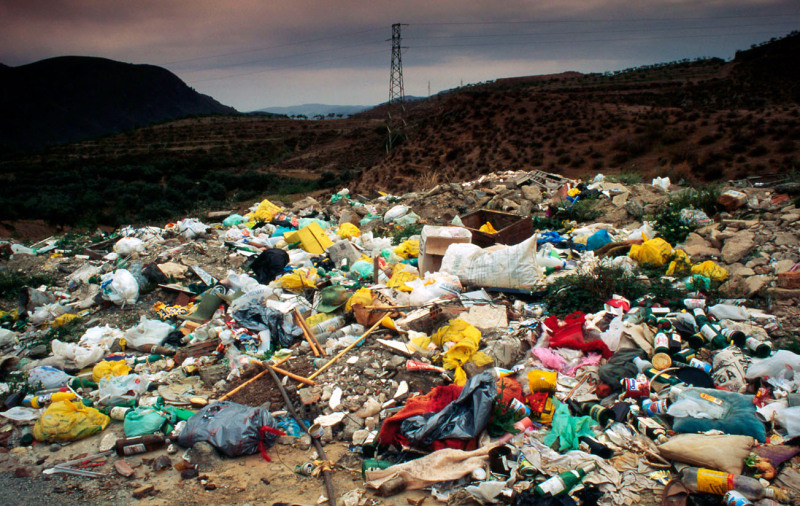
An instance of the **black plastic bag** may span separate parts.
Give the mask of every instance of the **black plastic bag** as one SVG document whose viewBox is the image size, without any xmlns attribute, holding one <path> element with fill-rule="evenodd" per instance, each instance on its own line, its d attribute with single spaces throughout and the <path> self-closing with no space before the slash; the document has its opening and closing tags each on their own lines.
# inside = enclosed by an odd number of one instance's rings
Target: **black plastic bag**
<svg viewBox="0 0 800 506">
<path fill-rule="evenodd" d="M 252 407 L 226 401 L 219 401 L 204 407 L 189 419 L 177 439 L 180 446 L 188 448 L 199 442 L 207 442 L 229 457 L 254 454 L 260 452 L 266 457 L 266 449 L 272 446 L 282 432 L 276 429 L 276 422 L 266 409 L 259 407 Z"/>
<path fill-rule="evenodd" d="M 268 284 L 281 274 L 283 273 L 284 269 L 289 262 L 289 257 L 287 252 L 281 249 L 274 248 L 265 250 L 251 263 L 249 267 L 253 271 L 255 279 L 261 284 Z"/>
<path fill-rule="evenodd" d="M 270 333 L 270 339 L 273 343 L 277 342 L 283 347 L 289 348 L 294 342 L 296 338 L 302 335 L 302 329 L 294 323 L 294 319 L 289 315 L 287 320 L 286 315 L 277 310 L 263 306 L 257 301 L 252 301 L 234 312 L 232 316 L 240 325 L 250 330 L 257 332 L 268 330 Z"/>
<path fill-rule="evenodd" d="M 607 363 L 599 368 L 598 375 L 601 381 L 609 386 L 613 392 L 619 392 L 622 388 L 620 381 L 624 378 L 635 377 L 638 373 L 638 369 L 632 360 L 636 357 L 647 359 L 646 353 L 640 349 L 623 349 L 618 351 L 609 359 Z"/>
<path fill-rule="evenodd" d="M 493 401 L 497 395 L 497 389 L 494 377 L 490 372 L 484 372 L 471 378 L 464 386 L 458 398 L 437 413 L 429 413 L 408 418 L 401 423 L 401 432 L 413 443 L 420 443 L 424 445 L 429 445 L 434 441 L 450 438 L 469 439 L 476 437 L 486 428 L 492 413 Z"/>
</svg>

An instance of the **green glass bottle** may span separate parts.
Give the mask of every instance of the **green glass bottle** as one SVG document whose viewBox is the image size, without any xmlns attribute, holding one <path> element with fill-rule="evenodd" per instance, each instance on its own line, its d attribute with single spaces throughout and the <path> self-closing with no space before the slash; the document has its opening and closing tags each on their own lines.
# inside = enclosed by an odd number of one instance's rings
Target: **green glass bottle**
<svg viewBox="0 0 800 506">
<path fill-rule="evenodd" d="M 553 497 L 567 493 L 578 485 L 588 473 L 594 471 L 597 467 L 597 463 L 594 462 L 589 465 L 565 472 L 552 477 L 536 486 L 534 490 L 534 495 L 539 496 L 549 495 Z"/>
</svg>

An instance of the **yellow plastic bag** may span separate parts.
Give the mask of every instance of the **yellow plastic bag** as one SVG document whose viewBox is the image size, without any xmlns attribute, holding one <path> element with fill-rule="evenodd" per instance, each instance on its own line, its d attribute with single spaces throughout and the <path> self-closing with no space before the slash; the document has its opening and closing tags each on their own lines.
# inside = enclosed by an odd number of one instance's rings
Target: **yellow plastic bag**
<svg viewBox="0 0 800 506">
<path fill-rule="evenodd" d="M 419 253 L 419 240 L 406 240 L 393 250 L 395 254 L 399 256 L 404 259 L 414 258 L 418 257 Z"/>
<path fill-rule="evenodd" d="M 342 224 L 336 232 L 336 234 L 344 239 L 350 239 L 360 237 L 361 233 L 358 227 L 357 227 L 351 223 L 347 222 Z"/>
<path fill-rule="evenodd" d="M 724 282 L 728 277 L 728 271 L 711 260 L 706 261 L 696 265 L 691 268 L 691 274 L 700 274 L 709 278 L 713 281 Z"/>
<path fill-rule="evenodd" d="M 123 376 L 128 374 L 131 370 L 131 369 L 124 360 L 110 361 L 103 360 L 95 365 L 92 371 L 93 381 L 98 382 L 103 378 L 114 376 Z"/>
<path fill-rule="evenodd" d="M 666 272 L 666 275 L 672 276 L 673 275 L 677 275 L 688 272 L 692 268 L 692 264 L 687 254 L 682 250 L 675 250 L 672 257 L 672 261 L 670 263 Z"/>
<path fill-rule="evenodd" d="M 51 322 L 50 326 L 54 328 L 60 327 L 74 320 L 81 319 L 80 315 L 68 313 L 60 316 L 56 318 Z"/>
<path fill-rule="evenodd" d="M 487 222 L 479 228 L 479 231 L 490 234 L 495 234 L 499 232 L 494 228 L 490 222 Z"/>
<path fill-rule="evenodd" d="M 293 273 L 284 275 L 280 279 L 280 284 L 282 288 L 296 293 L 300 293 L 307 289 L 316 287 L 317 274 L 317 270 L 313 268 L 310 269 L 302 268 L 294 271 Z"/>
<path fill-rule="evenodd" d="M 570 197 L 574 197 L 581 194 L 581 190 L 577 188 L 572 188 L 568 190 L 568 196 Z"/>
<path fill-rule="evenodd" d="M 672 246 L 661 238 L 656 238 L 644 242 L 640 245 L 632 245 L 628 256 L 636 261 L 641 265 L 651 265 L 656 267 L 660 267 L 672 256 L 673 252 Z"/>
<path fill-rule="evenodd" d="M 360 304 L 363 306 L 368 306 L 372 304 L 373 297 L 371 291 L 367 288 L 360 288 L 349 298 L 345 305 L 345 311 L 352 311 L 354 304 Z"/>
<path fill-rule="evenodd" d="M 404 264 L 397 264 L 397 265 L 387 286 L 403 292 L 411 292 L 413 289 L 405 284 L 411 280 L 421 279 L 417 275 L 410 271 L 406 270 Z"/>
<path fill-rule="evenodd" d="M 472 361 L 477 366 L 487 365 L 494 360 L 483 352 L 478 351 L 481 334 L 479 330 L 462 319 L 452 319 L 447 325 L 440 328 L 429 338 L 424 336 L 411 342 L 422 349 L 428 349 L 429 344 L 433 343 L 441 349 L 445 349 L 445 343 L 452 343 L 443 356 L 443 368 L 455 370 L 454 383 L 462 387 L 468 379 L 462 367 L 466 363 Z"/>
<path fill-rule="evenodd" d="M 254 212 L 244 216 L 251 222 L 269 222 L 273 219 L 275 215 L 281 212 L 282 208 L 272 203 L 265 198 L 258 206 Z"/>
<path fill-rule="evenodd" d="M 111 419 L 94 408 L 85 406 L 81 403 L 75 403 L 67 401 L 58 401 L 49 405 L 42 416 L 35 424 L 33 430 L 34 437 L 37 441 L 46 442 L 73 441 L 87 437 L 103 430 Z"/>
</svg>

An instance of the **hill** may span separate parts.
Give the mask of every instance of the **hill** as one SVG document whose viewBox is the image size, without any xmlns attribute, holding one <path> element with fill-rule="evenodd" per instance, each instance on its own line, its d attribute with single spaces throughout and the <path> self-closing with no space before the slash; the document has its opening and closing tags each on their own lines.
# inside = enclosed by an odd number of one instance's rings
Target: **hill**
<svg viewBox="0 0 800 506">
<path fill-rule="evenodd" d="M 796 33 L 737 53 L 731 62 L 716 58 L 667 62 L 599 74 L 568 73 L 507 79 L 463 87 L 420 100 L 408 100 L 404 112 L 385 104 L 346 119 L 300 121 L 256 115 L 229 115 L 187 118 L 30 153 L 0 157 L 0 219 L 39 218 L 61 224 L 114 224 L 170 218 L 198 208 L 241 207 L 243 201 L 270 195 L 286 200 L 291 194 L 345 186 L 366 195 L 381 190 L 397 194 L 443 183 L 472 180 L 489 172 L 540 169 L 573 177 L 621 174 L 643 181 L 658 175 L 700 184 L 714 181 L 752 177 L 798 175 L 800 164 L 800 102 L 796 72 L 800 65 L 800 34 Z M 392 128 L 396 144 L 387 152 L 387 126 Z M 386 124 L 389 111 L 395 123 Z"/>
<path fill-rule="evenodd" d="M 92 57 L 65 56 L 48 59 L 17 67 L 0 66 L 0 116 L 4 119 L 0 128 L 0 149 L 7 151 L 39 148 L 50 144 L 70 142 L 109 133 L 118 132 L 184 116 L 228 113 L 236 113 L 233 108 L 222 105 L 210 97 L 196 92 L 167 70 L 157 66 L 132 64 Z"/>
</svg>

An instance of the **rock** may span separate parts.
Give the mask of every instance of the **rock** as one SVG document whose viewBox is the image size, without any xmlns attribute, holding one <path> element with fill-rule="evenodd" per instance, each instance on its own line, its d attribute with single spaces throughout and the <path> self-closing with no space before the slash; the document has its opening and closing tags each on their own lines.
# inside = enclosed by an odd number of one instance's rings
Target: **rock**
<svg viewBox="0 0 800 506">
<path fill-rule="evenodd" d="M 629 199 L 625 206 L 625 210 L 634 218 L 638 218 L 644 215 L 644 207 L 641 201 L 637 199 Z"/>
<path fill-rule="evenodd" d="M 744 279 L 744 285 L 746 289 L 746 297 L 750 298 L 762 291 L 762 290 L 769 281 L 769 277 L 762 275 L 758 275 L 754 276 L 751 276 Z"/>
<path fill-rule="evenodd" d="M 720 252 L 718 249 L 711 247 L 707 241 L 703 237 L 696 233 L 690 233 L 685 242 L 682 248 L 691 258 L 698 257 L 720 257 Z"/>
<path fill-rule="evenodd" d="M 768 259 L 765 257 L 757 257 L 747 262 L 745 265 L 751 269 L 758 266 L 765 265 L 768 263 Z"/>
<path fill-rule="evenodd" d="M 107 432 L 102 435 L 99 445 L 99 452 L 107 451 L 115 447 L 116 442 L 118 437 L 115 433 Z"/>
<path fill-rule="evenodd" d="M 522 196 L 524 199 L 536 204 L 540 203 L 543 199 L 541 191 L 539 187 L 535 185 L 526 185 L 521 188 Z"/>
<path fill-rule="evenodd" d="M 161 455 L 154 460 L 151 468 L 155 471 L 161 471 L 172 467 L 172 463 L 170 458 L 166 455 Z"/>
<path fill-rule="evenodd" d="M 381 410 L 381 405 L 375 398 L 369 397 L 363 407 L 356 412 L 356 416 L 363 419 L 369 417 L 373 416 Z"/>
<path fill-rule="evenodd" d="M 312 442 L 310 434 L 304 434 L 297 438 L 298 448 L 304 451 L 308 450 L 311 446 Z"/>
<path fill-rule="evenodd" d="M 321 398 L 322 391 L 318 388 L 314 387 L 315 388 L 304 388 L 299 390 L 298 393 L 300 397 L 302 405 L 306 406 L 316 404 Z"/>
<path fill-rule="evenodd" d="M 149 485 L 145 485 L 137 488 L 133 491 L 132 496 L 137 499 L 141 499 L 142 498 L 150 495 L 155 492 L 155 487 L 151 484 Z"/>
<path fill-rule="evenodd" d="M 796 271 L 792 272 L 783 272 L 778 274 L 778 287 L 786 289 L 795 289 L 800 288 L 800 271 Z"/>
<path fill-rule="evenodd" d="M 196 478 L 199 474 L 198 470 L 194 468 L 189 468 L 181 471 L 180 475 L 183 480 L 189 479 Z"/>
<path fill-rule="evenodd" d="M 42 344 L 32 347 L 28 353 L 28 357 L 36 359 L 44 358 L 49 356 L 50 352 L 47 345 Z"/>
<path fill-rule="evenodd" d="M 52 443 L 49 447 L 49 451 L 54 452 L 55 452 L 59 451 L 62 447 L 60 444 L 56 443 Z"/>
<path fill-rule="evenodd" d="M 403 380 L 398 386 L 396 391 L 393 396 L 394 399 L 398 399 L 404 396 L 408 393 L 409 389 L 408 383 L 407 382 Z"/>
<path fill-rule="evenodd" d="M 747 197 L 744 193 L 732 190 L 728 190 L 720 195 L 717 202 L 723 206 L 728 212 L 731 212 L 742 207 L 747 204 Z"/>
<path fill-rule="evenodd" d="M 458 317 L 474 326 L 480 330 L 491 330 L 508 327 L 507 315 L 505 306 L 477 305 L 471 307 L 467 313 L 463 313 Z"/>
<path fill-rule="evenodd" d="M 792 212 L 793 213 L 788 213 L 781 215 L 781 219 L 787 224 L 790 224 L 796 222 L 800 219 L 800 213 Z"/>
<path fill-rule="evenodd" d="M 357 446 L 361 445 L 366 441 L 370 434 L 370 431 L 365 429 L 359 429 L 354 432 L 352 437 L 352 441 L 353 445 L 357 445 Z"/>
<path fill-rule="evenodd" d="M 734 263 L 726 269 L 730 276 L 738 276 L 745 277 L 754 275 L 755 273 L 752 268 L 746 266 L 740 263 Z"/>
<path fill-rule="evenodd" d="M 353 435 L 356 431 L 361 430 L 364 426 L 363 420 L 360 419 L 356 416 L 352 415 L 344 418 L 344 426 L 341 432 L 341 436 L 343 440 L 348 441 L 352 439 Z"/>
<path fill-rule="evenodd" d="M 197 466 L 198 470 L 205 472 L 212 470 L 222 463 L 222 459 L 212 445 L 206 442 L 198 442 L 193 445 L 189 453 L 190 463 Z"/>
<path fill-rule="evenodd" d="M 365 419 L 365 428 L 370 431 L 371 431 L 375 430 L 378 426 L 380 421 L 378 416 L 374 416 Z"/>
<path fill-rule="evenodd" d="M 202 367 L 198 370 L 198 374 L 203 383 L 208 386 L 214 385 L 218 382 L 225 379 L 228 373 L 228 368 L 223 364 L 218 364 L 216 365 L 207 365 Z"/>
<path fill-rule="evenodd" d="M 773 244 L 780 246 L 796 246 L 798 243 L 798 237 L 794 234 L 790 232 L 779 232 L 774 235 Z"/>
<path fill-rule="evenodd" d="M 777 274 L 785 273 L 789 271 L 796 263 L 794 260 L 790 259 L 780 260 L 773 264 L 773 272 Z"/>
<path fill-rule="evenodd" d="M 721 254 L 722 254 L 722 261 L 727 264 L 729 264 L 737 262 L 749 253 L 754 248 L 754 234 L 749 231 L 745 230 L 736 233 L 725 241 Z"/>
<path fill-rule="evenodd" d="M 117 473 L 122 476 L 128 478 L 134 475 L 135 471 L 128 463 L 128 462 L 124 460 L 118 460 L 114 462 L 114 468 Z"/>
<path fill-rule="evenodd" d="M 28 477 L 32 477 L 33 475 L 33 470 L 31 467 L 25 466 L 20 466 L 22 467 L 17 467 L 14 472 L 14 477 L 19 478 Z"/>
<path fill-rule="evenodd" d="M 298 438 L 294 436 L 286 435 L 282 435 L 277 438 L 275 443 L 279 445 L 286 446 L 291 446 L 296 442 Z"/>
<path fill-rule="evenodd" d="M 373 368 L 364 368 L 363 373 L 364 377 L 371 379 L 373 379 L 377 378 L 377 371 Z"/>
</svg>

